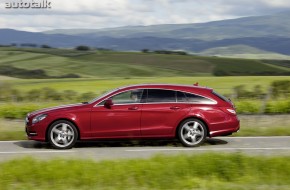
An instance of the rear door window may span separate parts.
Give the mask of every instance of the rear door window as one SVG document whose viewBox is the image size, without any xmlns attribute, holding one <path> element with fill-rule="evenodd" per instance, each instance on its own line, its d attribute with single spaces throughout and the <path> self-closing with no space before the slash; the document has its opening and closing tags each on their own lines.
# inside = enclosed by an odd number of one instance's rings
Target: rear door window
<svg viewBox="0 0 290 190">
<path fill-rule="evenodd" d="M 154 89 L 148 89 L 148 93 L 146 102 L 176 102 L 176 92 L 171 90 Z"/>
</svg>

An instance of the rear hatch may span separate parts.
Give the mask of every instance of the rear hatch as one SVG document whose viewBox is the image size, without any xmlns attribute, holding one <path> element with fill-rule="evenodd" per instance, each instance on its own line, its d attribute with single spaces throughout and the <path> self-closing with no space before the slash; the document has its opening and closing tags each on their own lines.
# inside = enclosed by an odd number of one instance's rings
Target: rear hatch
<svg viewBox="0 0 290 190">
<path fill-rule="evenodd" d="M 233 102 L 228 98 L 227 98 L 224 96 L 214 91 L 212 91 L 212 94 L 219 98 L 221 100 L 222 100 L 223 103 L 221 107 L 221 110 L 228 114 L 235 115 L 236 115 L 236 108 Z"/>
</svg>

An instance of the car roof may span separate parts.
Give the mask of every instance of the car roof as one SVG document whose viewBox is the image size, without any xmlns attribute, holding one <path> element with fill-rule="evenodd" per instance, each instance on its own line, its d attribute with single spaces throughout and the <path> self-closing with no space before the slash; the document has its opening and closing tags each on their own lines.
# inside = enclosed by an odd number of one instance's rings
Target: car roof
<svg viewBox="0 0 290 190">
<path fill-rule="evenodd" d="M 141 88 L 157 88 L 164 89 L 179 90 L 183 90 L 190 91 L 194 90 L 203 91 L 211 91 L 214 89 L 210 88 L 201 86 L 193 85 L 174 84 L 164 84 L 156 83 L 158 84 L 152 83 L 148 83 L 150 84 L 139 84 L 124 86 L 117 89 L 120 90 L 125 90 Z"/>
</svg>

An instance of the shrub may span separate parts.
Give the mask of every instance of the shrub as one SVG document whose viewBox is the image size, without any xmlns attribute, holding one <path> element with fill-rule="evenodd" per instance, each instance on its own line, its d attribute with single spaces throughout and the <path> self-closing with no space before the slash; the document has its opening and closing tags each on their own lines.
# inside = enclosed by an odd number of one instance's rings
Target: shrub
<svg viewBox="0 0 290 190">
<path fill-rule="evenodd" d="M 86 51 L 90 50 L 90 47 L 82 45 L 78 46 L 74 49 L 81 51 Z"/>
<path fill-rule="evenodd" d="M 26 93 L 26 95 L 25 99 L 31 101 L 36 101 L 41 99 L 42 95 L 42 91 L 39 89 L 33 89 L 29 91 Z"/>
<path fill-rule="evenodd" d="M 236 101 L 235 104 L 236 108 L 238 113 L 248 114 L 252 114 L 255 113 L 255 114 L 259 113 L 261 106 L 261 102 L 256 100 L 243 100 L 241 101 Z"/>
<path fill-rule="evenodd" d="M 254 86 L 253 90 L 251 91 L 245 89 L 245 85 L 238 85 L 233 88 L 234 92 L 236 98 L 255 98 L 259 99 L 263 98 L 266 94 L 262 91 L 262 89 L 261 85 L 258 85 Z"/>
<path fill-rule="evenodd" d="M 72 90 L 65 90 L 62 94 L 64 100 L 72 100 L 76 99 L 76 98 L 78 94 L 78 93 Z"/>
<path fill-rule="evenodd" d="M 145 53 L 149 53 L 151 51 L 148 49 L 142 49 L 142 52 Z"/>
<path fill-rule="evenodd" d="M 42 48 L 51 48 L 49 45 L 45 45 L 45 44 L 40 47 Z"/>
<path fill-rule="evenodd" d="M 21 119 L 25 118 L 26 114 L 32 111 L 36 110 L 40 108 L 40 106 L 29 104 L 9 104 L 5 105 L 1 105 L 0 110 L 0 117 L 4 118 L 13 119 Z"/>
<path fill-rule="evenodd" d="M 92 92 L 85 92 L 87 93 L 82 93 L 78 98 L 79 101 L 89 101 L 96 97 L 96 94 Z"/>
<path fill-rule="evenodd" d="M 266 104 L 266 108 L 265 113 L 277 113 L 275 114 L 281 113 L 279 114 L 284 113 L 290 113 L 290 100 L 280 100 L 276 101 L 271 101 Z"/>
<path fill-rule="evenodd" d="M 17 77 L 18 78 L 49 78 L 49 77 L 44 70 L 39 69 L 33 70 L 29 70 L 18 68 L 11 66 L 0 66 L 0 74 L 7 76 Z"/>
<path fill-rule="evenodd" d="M 55 78 L 80 78 L 80 76 L 79 75 L 70 73 L 71 74 L 68 74 L 57 77 Z"/>
<path fill-rule="evenodd" d="M 46 87 L 42 89 L 43 99 L 46 100 L 62 100 L 62 96 L 61 93 L 57 92 L 56 90 L 51 88 Z"/>
<path fill-rule="evenodd" d="M 286 97 L 286 98 L 290 96 L 290 80 L 282 80 L 278 81 L 271 82 L 273 83 L 271 84 L 273 97 Z"/>
</svg>

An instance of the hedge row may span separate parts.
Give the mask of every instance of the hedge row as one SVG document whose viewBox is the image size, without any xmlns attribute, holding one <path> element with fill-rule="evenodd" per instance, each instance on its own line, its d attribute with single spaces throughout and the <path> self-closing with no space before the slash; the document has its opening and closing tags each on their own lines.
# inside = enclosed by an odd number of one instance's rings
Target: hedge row
<svg viewBox="0 0 290 190">
<path fill-rule="evenodd" d="M 265 105 L 264 110 L 263 108 L 263 103 L 262 101 L 254 100 L 241 100 L 243 101 L 239 101 L 235 102 L 236 109 L 239 114 L 258 114 L 262 112 L 260 111 L 265 110 L 262 113 L 267 114 L 289 114 L 290 112 L 290 100 L 282 100 L 270 101 Z M 61 104 L 58 102 L 53 102 L 49 103 L 42 104 L 30 103 L 15 103 L 1 104 L 0 107 L 0 118 L 17 119 L 21 119 L 25 118 L 26 114 L 33 111 L 47 107 L 55 106 Z"/>
</svg>

